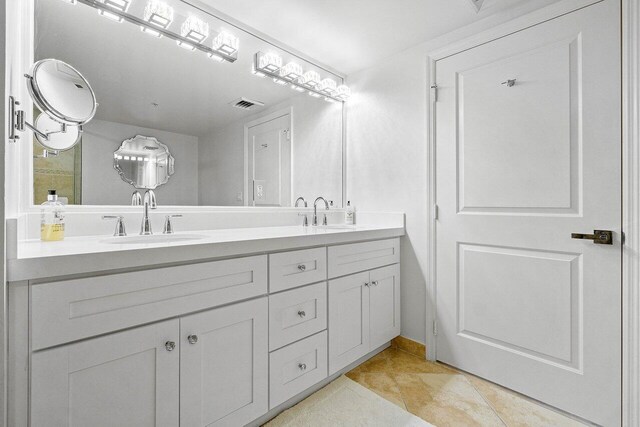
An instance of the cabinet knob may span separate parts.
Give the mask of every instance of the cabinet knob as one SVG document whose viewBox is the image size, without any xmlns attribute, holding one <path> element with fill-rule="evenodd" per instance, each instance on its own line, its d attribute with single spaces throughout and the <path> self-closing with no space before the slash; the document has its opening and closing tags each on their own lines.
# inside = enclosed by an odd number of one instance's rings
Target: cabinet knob
<svg viewBox="0 0 640 427">
<path fill-rule="evenodd" d="M 302 310 L 299 310 L 301 311 L 297 311 L 299 312 L 297 313 L 299 317 L 304 318 L 306 316 L 306 312 Z"/>
<path fill-rule="evenodd" d="M 378 286 L 378 281 L 372 281 L 371 284 L 375 286 Z"/>
<path fill-rule="evenodd" d="M 167 351 L 172 351 L 174 350 L 176 346 L 175 342 L 171 341 L 167 341 L 165 344 L 165 347 Z"/>
<path fill-rule="evenodd" d="M 299 363 L 298 366 L 300 370 L 305 371 L 307 368 L 306 364 L 302 363 Z"/>
<path fill-rule="evenodd" d="M 301 264 L 297 266 L 298 270 L 303 271 L 307 270 L 306 269 L 306 265 L 302 264 Z"/>
<path fill-rule="evenodd" d="M 363 285 L 366 287 L 370 287 L 370 283 L 368 282 L 367 282 Z"/>
<path fill-rule="evenodd" d="M 198 341 L 198 336 L 194 334 L 192 334 L 187 337 L 189 343 L 192 344 L 196 344 Z"/>
</svg>

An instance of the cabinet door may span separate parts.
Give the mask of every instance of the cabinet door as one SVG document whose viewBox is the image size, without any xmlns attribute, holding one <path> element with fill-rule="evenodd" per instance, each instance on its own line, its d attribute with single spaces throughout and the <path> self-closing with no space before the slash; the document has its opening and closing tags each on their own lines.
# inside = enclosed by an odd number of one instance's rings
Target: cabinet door
<svg viewBox="0 0 640 427">
<path fill-rule="evenodd" d="M 245 425 L 268 411 L 268 306 L 266 297 L 184 317 L 180 321 L 181 340 L 180 419 L 182 426 L 236 426 Z"/>
<path fill-rule="evenodd" d="M 179 426 L 179 320 L 171 320 L 33 353 L 32 358 L 31 413 L 31 426 L 115 426 Z M 175 342 L 175 348 L 171 349 L 167 342 Z"/>
<path fill-rule="evenodd" d="M 370 337 L 371 341 L 370 346 L 372 350 L 386 343 L 400 334 L 400 269 L 398 264 L 374 270 L 370 272 L 369 308 L 370 324 Z"/>
<path fill-rule="evenodd" d="M 369 350 L 369 273 L 365 272 L 329 281 L 329 375 L 333 374 L 366 354 Z"/>
</svg>

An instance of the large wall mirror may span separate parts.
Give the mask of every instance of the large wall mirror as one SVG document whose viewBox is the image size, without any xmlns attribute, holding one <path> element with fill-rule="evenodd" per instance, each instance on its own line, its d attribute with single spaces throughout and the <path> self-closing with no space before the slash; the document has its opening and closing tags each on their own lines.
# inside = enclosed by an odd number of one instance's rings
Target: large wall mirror
<svg viewBox="0 0 640 427">
<path fill-rule="evenodd" d="M 98 106 L 94 119 L 84 127 L 80 143 L 69 150 L 51 154 L 33 139 L 33 204 L 46 200 L 47 189 L 56 189 L 61 198 L 71 205 L 128 205 L 136 188 L 121 172 L 124 167 L 146 172 L 150 144 L 139 143 L 143 154 L 129 154 L 132 139 L 155 141 L 172 156 L 172 174 L 166 168 L 155 189 L 159 205 L 201 206 L 291 206 L 300 195 L 309 201 L 321 195 L 338 206 L 342 205 L 343 104 L 295 90 L 288 84 L 276 84 L 270 76 L 261 78 L 251 72 L 256 52 L 274 52 L 281 56 L 284 65 L 294 60 L 305 71 L 316 71 L 321 79 L 330 78 L 341 84 L 340 77 L 186 3 L 178 0 L 165 0 L 173 9 L 171 28 L 180 34 L 182 23 L 191 15 L 210 25 L 210 35 L 202 44 L 209 46 L 222 28 L 238 38 L 237 60 L 217 62 L 201 50 L 183 49 L 170 37 L 144 32 L 134 22 L 113 20 L 99 14 L 94 1 L 78 1 L 76 5 L 60 0 L 35 0 L 35 60 L 54 58 L 67 62 L 81 72 L 95 90 Z M 143 17 L 148 0 L 131 0 L 128 5 L 127 14 Z"/>
</svg>

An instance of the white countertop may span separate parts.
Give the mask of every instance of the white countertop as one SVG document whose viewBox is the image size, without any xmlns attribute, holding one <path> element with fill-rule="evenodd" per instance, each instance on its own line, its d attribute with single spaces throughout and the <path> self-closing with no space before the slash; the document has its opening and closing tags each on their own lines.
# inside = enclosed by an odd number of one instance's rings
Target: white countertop
<svg viewBox="0 0 640 427">
<path fill-rule="evenodd" d="M 71 237 L 59 242 L 43 242 L 39 240 L 25 240 L 17 242 L 17 257 L 8 261 L 8 281 L 13 282 L 27 280 L 37 280 L 57 277 L 178 263 L 194 262 L 211 259 L 245 255 L 314 246 L 347 243 L 357 241 L 397 237 L 405 234 L 404 227 L 385 225 L 371 225 L 315 227 L 304 227 L 299 226 L 283 226 L 208 230 L 177 233 L 173 236 L 197 237 L 197 239 L 167 242 L 139 243 L 118 243 L 118 238 L 106 236 L 93 236 Z"/>
</svg>

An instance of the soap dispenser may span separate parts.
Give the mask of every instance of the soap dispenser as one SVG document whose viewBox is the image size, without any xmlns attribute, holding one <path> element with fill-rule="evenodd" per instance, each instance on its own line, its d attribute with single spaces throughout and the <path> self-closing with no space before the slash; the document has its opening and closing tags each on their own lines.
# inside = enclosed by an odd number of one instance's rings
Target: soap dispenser
<svg viewBox="0 0 640 427">
<path fill-rule="evenodd" d="M 64 217 L 64 206 L 58 199 L 57 193 L 55 189 L 48 191 L 47 201 L 41 205 L 41 241 L 59 241 L 64 239 L 64 232 L 65 228 Z"/>
<path fill-rule="evenodd" d="M 347 205 L 345 209 L 345 224 L 352 225 L 355 223 L 355 208 L 351 205 L 350 201 L 347 201 Z"/>
</svg>

